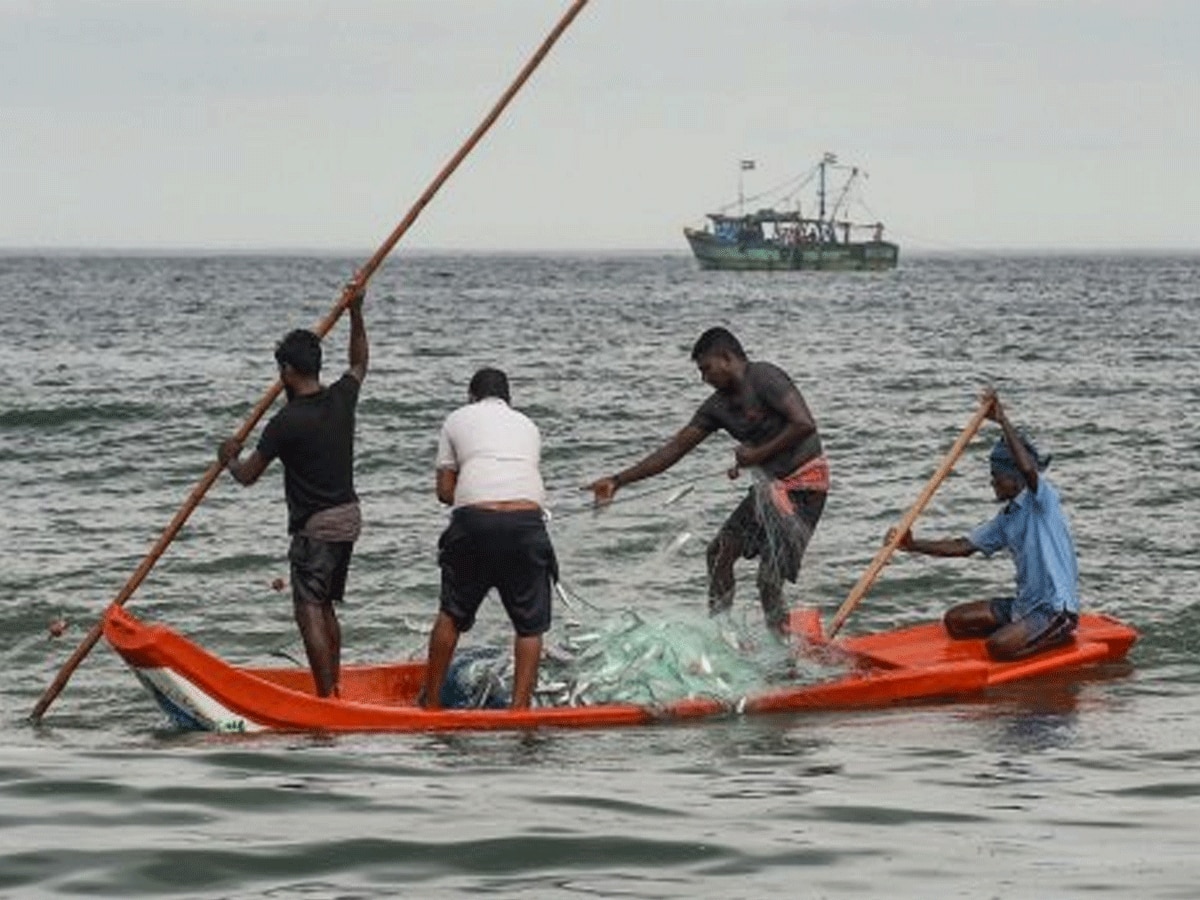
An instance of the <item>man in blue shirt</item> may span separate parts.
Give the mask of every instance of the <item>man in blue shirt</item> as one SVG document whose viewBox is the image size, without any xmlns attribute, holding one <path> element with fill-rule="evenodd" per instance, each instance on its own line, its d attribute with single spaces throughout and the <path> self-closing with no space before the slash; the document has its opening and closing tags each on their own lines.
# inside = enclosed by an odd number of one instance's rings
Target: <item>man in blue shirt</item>
<svg viewBox="0 0 1200 900">
<path fill-rule="evenodd" d="M 991 452 L 991 480 L 997 501 L 1006 504 L 998 516 L 974 529 L 967 537 L 921 541 L 908 532 L 898 546 L 906 551 L 944 557 L 965 557 L 979 551 L 989 556 L 1002 549 L 1009 551 L 1016 568 L 1016 596 L 968 602 L 949 609 L 943 619 L 948 632 L 954 638 L 987 638 L 988 655 L 997 660 L 1015 660 L 1070 641 L 1078 621 L 1079 607 L 1076 550 L 1057 489 L 1040 473 L 1050 463 L 1010 423 L 995 391 L 984 392 L 991 405 L 987 417 L 1001 425 L 1003 435 Z"/>
</svg>

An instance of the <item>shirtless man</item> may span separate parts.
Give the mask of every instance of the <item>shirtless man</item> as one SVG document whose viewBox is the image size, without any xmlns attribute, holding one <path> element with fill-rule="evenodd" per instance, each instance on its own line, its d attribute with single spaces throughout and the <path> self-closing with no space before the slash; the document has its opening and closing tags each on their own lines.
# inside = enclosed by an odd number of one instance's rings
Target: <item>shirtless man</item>
<svg viewBox="0 0 1200 900">
<path fill-rule="evenodd" d="M 750 361 L 737 338 L 723 327 L 707 329 L 695 343 L 691 355 L 703 379 L 715 391 L 697 410 L 690 422 L 659 448 L 633 465 L 589 484 L 598 505 L 608 503 L 620 488 L 668 470 L 716 430 L 724 430 L 739 442 L 729 476 L 735 479 L 743 468 L 758 467 L 765 477 L 734 510 L 707 548 L 710 612 L 715 615 L 730 609 L 735 591 L 734 564 L 738 558 L 759 558 L 757 585 L 766 623 L 775 631 L 785 630 L 788 612 L 781 593 L 784 579 L 795 583 L 805 551 L 822 514 L 829 485 L 829 469 L 815 421 L 798 389 L 783 370 L 768 362 Z"/>
</svg>

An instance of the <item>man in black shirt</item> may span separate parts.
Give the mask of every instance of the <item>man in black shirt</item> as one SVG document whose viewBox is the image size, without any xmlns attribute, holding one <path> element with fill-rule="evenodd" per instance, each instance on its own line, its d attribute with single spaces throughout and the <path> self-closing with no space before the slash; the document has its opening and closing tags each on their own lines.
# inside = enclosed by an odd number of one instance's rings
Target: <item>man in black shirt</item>
<svg viewBox="0 0 1200 900">
<path fill-rule="evenodd" d="M 685 426 L 661 447 L 631 467 L 589 484 L 598 504 L 608 503 L 620 487 L 664 472 L 719 428 L 739 441 L 728 476 L 735 479 L 743 468 L 758 467 L 764 476 L 729 517 L 708 547 L 709 609 L 715 615 L 731 608 L 735 585 L 733 570 L 736 559 L 759 557 L 758 590 L 767 624 L 777 632 L 786 628 L 787 610 L 782 598 L 783 580 L 795 582 L 805 550 L 821 515 L 829 485 L 829 471 L 814 418 L 788 374 L 770 363 L 749 361 L 738 339 L 726 329 L 719 327 L 707 330 L 697 341 L 691 354 L 704 381 L 716 389 Z"/>
<path fill-rule="evenodd" d="M 351 554 L 362 523 L 353 481 L 353 453 L 356 404 L 368 366 L 369 350 L 362 309 L 364 293 L 361 287 L 350 304 L 349 370 L 328 388 L 320 383 L 321 341 L 312 331 L 296 330 L 286 335 L 274 352 L 288 401 L 267 423 L 255 449 L 244 460 L 240 458 L 241 444 L 233 437 L 222 443 L 217 456 L 237 481 L 247 486 L 256 482 L 271 461 L 278 456 L 284 467 L 284 486 L 291 540 L 289 551 L 294 614 L 304 643 L 318 697 L 338 696 L 341 633 L 333 603 L 342 601 Z"/>
</svg>

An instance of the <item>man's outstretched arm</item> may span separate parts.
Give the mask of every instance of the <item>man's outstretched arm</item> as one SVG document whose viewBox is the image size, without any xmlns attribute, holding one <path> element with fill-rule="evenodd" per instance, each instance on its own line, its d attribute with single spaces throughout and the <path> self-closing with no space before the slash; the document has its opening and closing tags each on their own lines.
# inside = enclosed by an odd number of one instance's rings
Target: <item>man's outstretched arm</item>
<svg viewBox="0 0 1200 900">
<path fill-rule="evenodd" d="M 623 469 L 613 475 L 597 480 L 586 486 L 593 492 L 597 504 L 603 504 L 609 502 L 619 488 L 658 474 L 670 468 L 706 438 L 709 433 L 693 425 L 687 425 L 679 431 L 663 445 L 629 468 Z"/>
<path fill-rule="evenodd" d="M 897 545 L 899 549 L 909 552 L 940 557 L 965 557 L 974 554 L 978 549 L 967 538 L 919 539 L 915 538 L 910 530 L 905 533 Z M 895 529 L 890 529 L 885 539 L 885 543 L 889 542 L 895 537 Z"/>
</svg>

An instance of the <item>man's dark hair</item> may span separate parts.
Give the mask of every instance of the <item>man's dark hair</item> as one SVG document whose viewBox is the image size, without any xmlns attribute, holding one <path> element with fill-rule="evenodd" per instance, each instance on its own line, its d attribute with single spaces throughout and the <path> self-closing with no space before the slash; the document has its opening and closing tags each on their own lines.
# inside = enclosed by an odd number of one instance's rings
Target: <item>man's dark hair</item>
<svg viewBox="0 0 1200 900">
<path fill-rule="evenodd" d="M 509 383 L 506 375 L 503 371 L 493 368 L 482 368 L 475 373 L 470 382 L 468 390 L 469 396 L 476 401 L 491 397 L 497 397 L 508 403 L 510 399 Z"/>
<path fill-rule="evenodd" d="M 297 329 L 288 333 L 277 346 L 274 354 L 277 362 L 281 367 L 286 364 L 302 375 L 311 376 L 319 376 L 322 359 L 321 341 L 314 332 L 304 329 Z"/>
<path fill-rule="evenodd" d="M 705 331 L 697 340 L 692 350 L 691 357 L 693 361 L 698 361 L 702 358 L 716 352 L 729 352 L 737 358 L 743 360 L 747 359 L 744 349 L 736 337 L 728 330 L 722 327 L 713 327 Z"/>
</svg>

